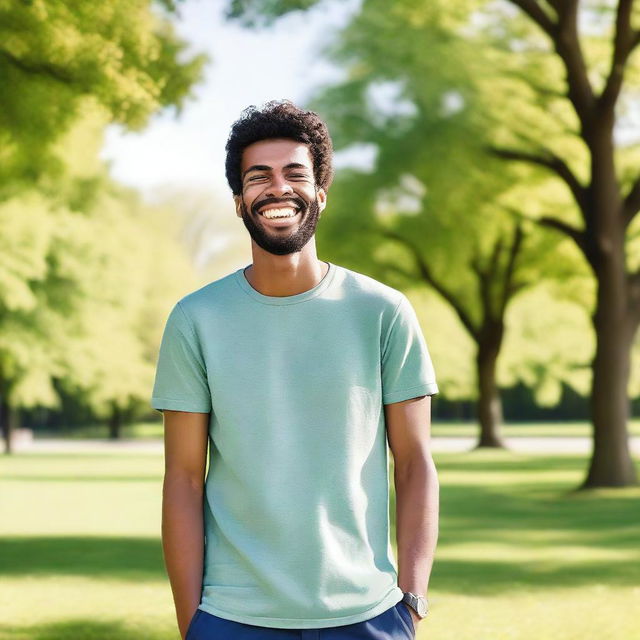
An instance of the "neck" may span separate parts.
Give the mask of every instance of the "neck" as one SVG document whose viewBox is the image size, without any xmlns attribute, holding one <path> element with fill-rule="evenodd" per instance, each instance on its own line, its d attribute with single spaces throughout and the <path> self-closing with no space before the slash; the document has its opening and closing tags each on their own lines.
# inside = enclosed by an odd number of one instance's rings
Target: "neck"
<svg viewBox="0 0 640 640">
<path fill-rule="evenodd" d="M 325 262 L 318 259 L 315 253 L 301 251 L 288 255 L 280 256 L 264 252 L 260 253 L 254 252 L 253 262 L 244 272 L 244 276 L 252 287 L 260 293 L 268 296 L 279 297 L 296 295 L 309 290 L 318 285 L 328 271 L 329 265 Z"/>
</svg>

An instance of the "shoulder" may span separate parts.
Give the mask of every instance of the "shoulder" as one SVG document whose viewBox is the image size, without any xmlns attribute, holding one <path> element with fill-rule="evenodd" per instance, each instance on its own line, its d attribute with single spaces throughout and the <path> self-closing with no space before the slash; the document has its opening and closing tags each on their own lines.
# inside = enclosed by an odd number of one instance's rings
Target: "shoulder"
<svg viewBox="0 0 640 640">
<path fill-rule="evenodd" d="M 346 292 L 349 296 L 362 302 L 370 304 L 375 306 L 382 311 L 392 313 L 397 309 L 399 305 L 406 297 L 404 293 L 372 277 L 344 267 L 339 267 L 343 278 L 343 286 Z"/>
<path fill-rule="evenodd" d="M 237 271 L 228 274 L 204 285 L 197 289 L 188 293 L 178 300 L 174 307 L 179 307 L 186 317 L 194 321 L 203 315 L 224 307 L 229 303 L 230 296 L 237 292 L 237 285 L 235 282 Z"/>
</svg>

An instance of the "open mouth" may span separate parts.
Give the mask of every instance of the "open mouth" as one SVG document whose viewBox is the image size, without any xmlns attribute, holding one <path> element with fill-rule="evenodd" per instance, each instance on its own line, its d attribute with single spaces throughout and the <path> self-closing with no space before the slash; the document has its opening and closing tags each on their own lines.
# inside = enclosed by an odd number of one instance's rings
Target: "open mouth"
<svg viewBox="0 0 640 640">
<path fill-rule="evenodd" d="M 265 225 L 273 228 L 294 226 L 300 218 L 300 212 L 296 211 L 293 215 L 288 215 L 280 217 L 275 217 L 271 218 L 266 216 L 262 213 L 259 214 L 262 218 Z"/>
<path fill-rule="evenodd" d="M 269 207 L 259 210 L 258 213 L 263 217 L 270 220 L 281 219 L 287 219 L 296 217 L 300 211 L 300 208 L 289 205 L 283 205 L 275 207 Z"/>
<path fill-rule="evenodd" d="M 264 225 L 274 228 L 288 227 L 298 223 L 301 217 L 302 208 L 295 203 L 290 201 L 283 202 L 273 202 L 265 205 L 256 211 L 262 217 Z"/>
</svg>

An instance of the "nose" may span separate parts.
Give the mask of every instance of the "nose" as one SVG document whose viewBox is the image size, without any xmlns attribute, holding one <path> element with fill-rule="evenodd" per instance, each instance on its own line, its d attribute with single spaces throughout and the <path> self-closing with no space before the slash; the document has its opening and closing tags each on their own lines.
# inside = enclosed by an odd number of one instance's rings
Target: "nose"
<svg viewBox="0 0 640 640">
<path fill-rule="evenodd" d="M 271 180 L 265 195 L 277 198 L 293 193 L 293 189 L 283 175 L 274 173 Z"/>
</svg>

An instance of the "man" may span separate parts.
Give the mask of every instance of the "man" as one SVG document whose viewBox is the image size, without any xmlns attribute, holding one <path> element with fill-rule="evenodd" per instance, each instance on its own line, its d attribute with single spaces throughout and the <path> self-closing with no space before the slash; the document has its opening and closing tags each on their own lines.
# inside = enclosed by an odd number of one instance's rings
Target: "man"
<svg viewBox="0 0 640 640">
<path fill-rule="evenodd" d="M 314 233 L 325 206 L 332 177 L 332 144 L 325 124 L 312 112 L 302 110 L 287 101 L 272 101 L 259 110 L 250 106 L 233 126 L 227 144 L 226 173 L 238 214 L 251 236 L 253 263 L 184 296 L 172 309 L 163 334 L 151 404 L 163 412 L 165 433 L 165 472 L 162 515 L 163 548 L 182 637 L 192 640 L 411 638 L 426 610 L 426 595 L 438 530 L 438 479 L 430 451 L 430 396 L 438 392 L 431 359 L 413 308 L 404 294 L 367 276 L 317 258 Z M 398 560 L 397 570 L 390 543 L 387 438 L 394 458 Z M 210 465 L 204 480 L 208 444 Z"/>
</svg>

